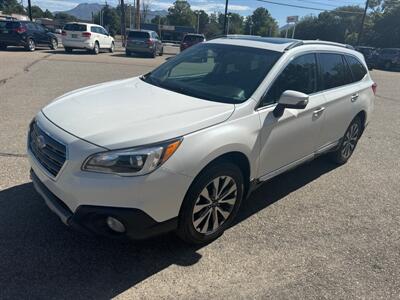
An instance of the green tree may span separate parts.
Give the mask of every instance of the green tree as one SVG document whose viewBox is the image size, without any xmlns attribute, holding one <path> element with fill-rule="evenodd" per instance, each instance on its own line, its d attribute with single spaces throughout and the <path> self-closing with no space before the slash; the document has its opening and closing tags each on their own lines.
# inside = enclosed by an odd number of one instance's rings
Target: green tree
<svg viewBox="0 0 400 300">
<path fill-rule="evenodd" d="M 24 7 L 16 0 L 0 0 L 0 11 L 3 11 L 3 13 L 8 14 L 16 13 L 19 14 L 26 14 Z"/>
<path fill-rule="evenodd" d="M 185 0 L 176 0 L 173 5 L 168 9 L 168 13 L 167 17 L 169 25 L 186 26 L 194 26 L 196 17 L 194 13 L 191 8 L 190 4 Z"/>
<path fill-rule="evenodd" d="M 151 21 L 152 24 L 156 24 L 165 25 L 167 24 L 167 18 L 162 16 L 157 15 L 157 16 L 154 17 Z"/>
<path fill-rule="evenodd" d="M 58 20 L 62 23 L 64 23 L 77 21 L 79 20 L 75 17 L 71 15 L 61 12 L 55 14 L 54 19 Z"/>
<path fill-rule="evenodd" d="M 103 9 L 103 23 L 104 27 L 108 30 L 111 35 L 119 34 L 121 30 L 120 15 L 118 12 L 117 8 L 110 7 L 109 5 L 105 5 Z M 96 24 L 100 24 L 100 12 L 94 16 L 94 21 Z"/>
<path fill-rule="evenodd" d="M 34 5 L 31 7 L 32 17 L 32 18 L 36 19 L 37 18 L 42 18 L 44 14 L 43 10 L 38 6 Z"/>
<path fill-rule="evenodd" d="M 250 19 L 246 20 L 246 25 L 245 32 L 250 32 L 250 24 L 252 24 L 252 35 L 269 36 L 278 36 L 279 32 L 278 26 L 276 20 L 272 17 L 267 9 L 260 7 L 255 10 L 251 16 Z"/>
<path fill-rule="evenodd" d="M 219 22 L 219 16 L 216 14 L 214 13 L 209 16 L 209 22 L 206 26 L 205 30 L 205 34 L 208 39 L 211 38 L 221 35 L 222 35 L 223 31 L 221 24 Z"/>
<path fill-rule="evenodd" d="M 47 9 L 46 9 L 43 14 L 43 17 L 46 18 L 52 19 L 53 18 L 53 14 Z"/>
</svg>

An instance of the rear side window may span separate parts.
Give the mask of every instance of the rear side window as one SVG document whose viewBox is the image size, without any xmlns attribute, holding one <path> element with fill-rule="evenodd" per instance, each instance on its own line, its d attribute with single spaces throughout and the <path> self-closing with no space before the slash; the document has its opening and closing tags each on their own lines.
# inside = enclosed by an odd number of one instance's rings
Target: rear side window
<svg viewBox="0 0 400 300">
<path fill-rule="evenodd" d="M 322 53 L 318 56 L 320 57 L 321 73 L 323 80 L 325 90 L 341 86 L 349 83 L 349 77 L 348 71 L 345 66 L 342 57 L 342 55 L 338 54 L 332 54 Z"/>
<path fill-rule="evenodd" d="M 7 22 L 5 26 L 5 28 L 10 29 L 15 29 L 19 27 L 20 27 L 21 23 L 17 22 Z"/>
<path fill-rule="evenodd" d="M 354 82 L 356 82 L 362 80 L 367 73 L 367 71 L 363 64 L 357 59 L 354 57 L 350 56 L 346 56 L 346 59 L 353 75 Z"/>
<path fill-rule="evenodd" d="M 87 26 L 83 24 L 67 24 L 64 26 L 64 30 L 71 31 L 82 31 L 82 32 L 87 30 Z"/>
<path fill-rule="evenodd" d="M 302 92 L 307 94 L 311 94 L 317 91 L 317 67 L 315 54 L 306 54 L 296 58 L 291 62 L 285 68 L 273 84 L 264 98 L 262 105 L 265 106 L 277 102 L 284 91 L 291 90 Z"/>
<path fill-rule="evenodd" d="M 130 32 L 129 33 L 128 37 L 132 39 L 149 39 L 150 36 L 148 32 L 132 31 Z"/>
<path fill-rule="evenodd" d="M 25 25 L 27 29 L 27 30 L 31 31 L 35 31 L 37 30 L 36 26 L 32 23 L 26 23 Z"/>
</svg>

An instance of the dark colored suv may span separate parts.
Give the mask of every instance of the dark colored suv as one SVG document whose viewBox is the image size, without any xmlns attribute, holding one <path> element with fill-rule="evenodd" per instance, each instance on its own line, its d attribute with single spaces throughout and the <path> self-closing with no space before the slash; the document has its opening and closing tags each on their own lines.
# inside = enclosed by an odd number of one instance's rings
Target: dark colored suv
<svg viewBox="0 0 400 300">
<path fill-rule="evenodd" d="M 26 50 L 30 51 L 34 51 L 37 46 L 42 46 L 49 47 L 52 49 L 56 49 L 58 46 L 58 41 L 57 37 L 53 34 L 45 27 L 43 25 L 28 21 L 0 21 L 0 49 L 4 50 L 9 46 L 23 46 Z"/>
<path fill-rule="evenodd" d="M 205 37 L 203 34 L 186 34 L 183 39 L 180 46 L 180 50 L 182 51 L 196 44 L 207 41 L 206 40 Z"/>
<path fill-rule="evenodd" d="M 379 51 L 379 59 L 378 63 L 380 67 L 386 70 L 390 70 L 394 68 L 400 67 L 400 48 L 384 48 Z"/>
<path fill-rule="evenodd" d="M 366 61 L 367 65 L 370 70 L 376 67 L 377 61 L 377 53 L 376 49 L 372 47 L 362 46 L 358 46 L 354 48 L 356 49 L 355 50 L 363 54 Z"/>
</svg>

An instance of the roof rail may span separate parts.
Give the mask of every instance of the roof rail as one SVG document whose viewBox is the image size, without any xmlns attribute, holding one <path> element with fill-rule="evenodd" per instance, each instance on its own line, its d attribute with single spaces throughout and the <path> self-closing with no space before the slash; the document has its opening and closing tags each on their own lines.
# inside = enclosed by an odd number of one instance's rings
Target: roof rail
<svg viewBox="0 0 400 300">
<path fill-rule="evenodd" d="M 307 40 L 303 41 L 298 41 L 293 43 L 287 47 L 286 46 L 285 50 L 289 50 L 299 46 L 308 45 L 327 45 L 340 47 L 354 50 L 354 47 L 350 45 L 327 41 L 317 40 Z"/>
</svg>

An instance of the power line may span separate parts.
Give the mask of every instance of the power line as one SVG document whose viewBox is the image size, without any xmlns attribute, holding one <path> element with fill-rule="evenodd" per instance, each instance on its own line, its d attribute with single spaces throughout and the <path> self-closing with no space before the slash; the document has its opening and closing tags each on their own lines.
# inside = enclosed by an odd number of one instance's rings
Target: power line
<svg viewBox="0 0 400 300">
<path fill-rule="evenodd" d="M 282 3 L 266 0 L 257 0 L 257 1 L 271 4 L 283 6 L 292 7 L 303 9 L 313 10 L 318 11 L 333 11 L 339 13 L 358 14 L 363 14 L 363 12 L 356 12 L 341 10 L 332 10 L 320 8 L 306 6 L 290 4 L 286 3 Z"/>
</svg>

